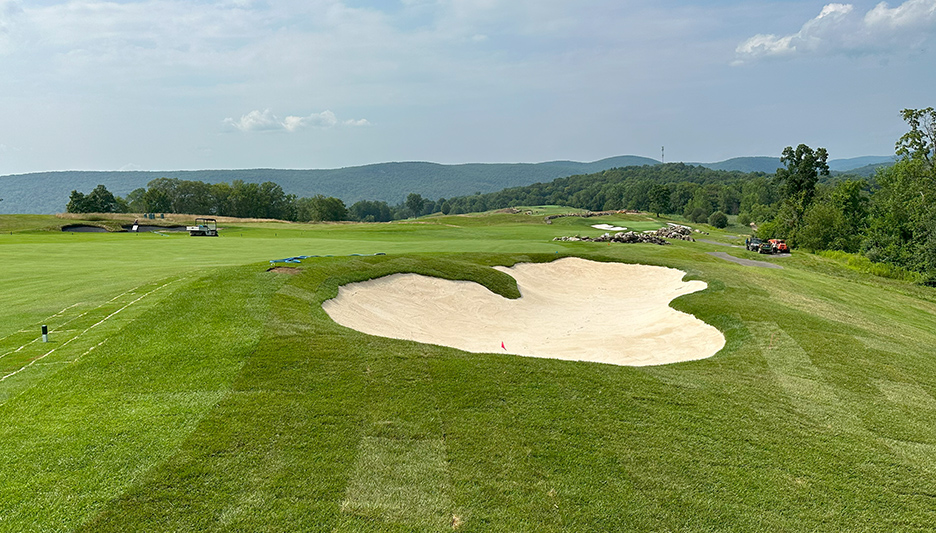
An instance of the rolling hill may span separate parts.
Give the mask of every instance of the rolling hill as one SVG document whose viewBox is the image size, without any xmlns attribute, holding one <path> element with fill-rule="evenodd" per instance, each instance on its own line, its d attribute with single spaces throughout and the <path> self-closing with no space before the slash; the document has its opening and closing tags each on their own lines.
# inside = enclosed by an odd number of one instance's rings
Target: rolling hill
<svg viewBox="0 0 936 533">
<path fill-rule="evenodd" d="M 259 169 L 172 171 L 59 171 L 0 176 L 0 214 L 26 213 L 37 214 L 50 214 L 64 211 L 71 191 L 89 192 L 100 183 L 116 195 L 123 196 L 157 178 L 163 177 L 214 183 L 238 180 L 257 183 L 271 181 L 280 185 L 286 193 L 304 197 L 320 194 L 338 197 L 349 205 L 360 200 L 379 200 L 394 204 L 402 201 L 408 193 L 415 192 L 431 199 L 494 192 L 507 188 L 546 182 L 573 175 L 591 174 L 613 168 L 659 164 L 658 160 L 637 156 L 624 155 L 591 162 L 557 161 L 538 163 L 493 164 L 481 163 L 450 165 L 427 162 L 393 162 L 335 169 Z M 773 173 L 781 165 L 778 157 L 738 157 L 715 163 L 690 163 L 715 170 Z M 871 156 L 829 161 L 833 171 L 856 173 L 858 167 L 871 173 L 876 166 L 884 164 L 893 158 Z"/>
</svg>

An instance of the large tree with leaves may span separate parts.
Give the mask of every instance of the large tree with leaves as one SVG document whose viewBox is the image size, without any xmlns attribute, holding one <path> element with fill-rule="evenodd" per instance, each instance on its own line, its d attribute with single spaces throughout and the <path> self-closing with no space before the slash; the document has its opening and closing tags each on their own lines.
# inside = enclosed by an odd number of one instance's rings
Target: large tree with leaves
<svg viewBox="0 0 936 533">
<path fill-rule="evenodd" d="M 407 197 L 405 203 L 407 209 L 409 210 L 413 217 L 419 217 L 422 213 L 426 201 L 420 194 L 414 193 L 410 193 Z"/>
<path fill-rule="evenodd" d="M 123 210 L 121 203 L 104 185 L 97 185 L 87 196 L 75 189 L 71 192 L 69 201 L 66 210 L 70 213 L 102 213 L 119 212 Z"/>
<path fill-rule="evenodd" d="M 901 111 L 902 118 L 907 122 L 911 129 L 898 140 L 895 147 L 897 156 L 907 159 L 921 161 L 930 167 L 936 170 L 936 109 L 928 107 L 924 109 L 905 109 Z"/>
<path fill-rule="evenodd" d="M 891 167 L 880 170 L 876 178 L 879 188 L 873 195 L 869 228 L 863 245 L 866 255 L 874 261 L 890 263 L 926 274 L 931 284 L 936 278 L 936 166 L 934 154 L 934 143 L 936 135 L 936 111 L 930 107 L 922 110 L 906 109 L 900 113 L 911 129 L 896 142 L 897 163 Z"/>
<path fill-rule="evenodd" d="M 788 145 L 782 152 L 781 163 L 786 166 L 777 170 L 776 178 L 786 199 L 792 199 L 801 204 L 804 209 L 809 205 L 814 197 L 819 176 L 829 176 L 828 154 L 825 148 L 819 148 L 815 150 L 804 144 L 800 144 L 795 149 Z"/>
<path fill-rule="evenodd" d="M 827 176 L 829 173 L 827 149 L 823 148 L 813 149 L 802 143 L 795 148 L 788 146 L 782 151 L 781 162 L 786 166 L 777 170 L 775 178 L 784 200 L 775 218 L 769 223 L 762 226 L 757 233 L 763 238 L 772 238 L 776 237 L 789 239 L 791 244 L 795 244 L 797 231 L 803 223 L 804 216 L 816 195 L 816 187 L 820 176 Z"/>
</svg>

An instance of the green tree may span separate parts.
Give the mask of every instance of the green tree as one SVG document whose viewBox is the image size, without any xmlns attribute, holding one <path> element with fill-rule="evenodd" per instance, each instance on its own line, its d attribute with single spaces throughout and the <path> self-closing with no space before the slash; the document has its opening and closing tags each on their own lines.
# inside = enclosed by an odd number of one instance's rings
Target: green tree
<svg viewBox="0 0 936 533">
<path fill-rule="evenodd" d="M 784 199 L 775 217 L 768 223 L 761 226 L 757 234 L 762 238 L 785 238 L 791 246 L 796 245 L 796 234 L 803 222 L 804 215 L 815 197 L 819 176 L 829 175 L 828 154 L 824 147 L 814 150 L 805 144 L 801 144 L 795 149 L 788 145 L 783 151 L 781 161 L 786 167 L 778 169 L 775 178 Z"/>
<path fill-rule="evenodd" d="M 661 213 L 666 213 L 670 212 L 670 202 L 671 192 L 668 186 L 664 184 L 654 184 L 649 191 L 649 209 L 656 214 L 657 218 L 659 218 Z"/>
<path fill-rule="evenodd" d="M 936 173 L 924 160 L 904 158 L 889 168 L 880 170 L 875 179 L 880 188 L 872 196 L 867 234 L 863 244 L 865 253 L 871 261 L 888 263 L 936 276 L 936 261 L 930 249 L 936 242 L 936 208 L 933 201 L 936 196 Z"/>
<path fill-rule="evenodd" d="M 868 229 L 862 246 L 868 258 L 873 261 L 889 263 L 926 274 L 930 280 L 936 280 L 936 152 L 936 110 L 930 107 L 921 110 L 905 109 L 900 113 L 911 129 L 896 142 L 895 151 L 900 158 L 895 165 L 878 171 L 875 180 L 879 188 L 874 192 L 871 201 Z"/>
<path fill-rule="evenodd" d="M 127 194 L 125 200 L 128 206 L 128 210 L 131 212 L 144 212 L 148 210 L 144 207 L 143 199 L 147 189 L 141 187 L 134 190 Z"/>
<path fill-rule="evenodd" d="M 867 211 L 868 196 L 864 193 L 865 182 L 848 180 L 839 183 L 834 187 L 825 187 L 817 196 L 804 215 L 803 222 L 796 234 L 797 244 L 809 250 L 840 250 L 854 254 L 859 251 L 862 238 L 867 222 Z"/>
<path fill-rule="evenodd" d="M 901 111 L 902 118 L 907 122 L 911 129 L 898 140 L 895 147 L 897 155 L 907 159 L 924 161 L 931 168 L 936 168 L 936 109 L 928 107 L 924 109 L 905 109 Z"/>
<path fill-rule="evenodd" d="M 75 190 L 71 191 L 69 202 L 66 207 L 66 212 L 77 213 L 104 213 L 119 212 L 121 209 L 121 204 L 113 194 L 103 185 L 99 184 L 87 196 Z"/>
<path fill-rule="evenodd" d="M 777 170 L 776 179 L 781 185 L 782 191 L 785 198 L 792 201 L 804 210 L 812 200 L 815 193 L 819 176 L 829 176 L 829 168 L 827 162 L 828 154 L 825 148 L 819 148 L 814 151 L 808 146 L 800 143 L 795 150 L 790 145 L 783 150 L 781 160 L 785 167 Z"/>
<path fill-rule="evenodd" d="M 406 197 L 405 205 L 413 217 L 417 217 L 421 215 L 425 204 L 425 199 L 419 194 L 415 193 L 411 193 Z"/>
<path fill-rule="evenodd" d="M 709 192 L 705 187 L 698 187 L 694 189 L 693 196 L 686 205 L 684 213 L 685 217 L 694 222 L 702 223 L 706 222 L 709 216 L 714 210 L 713 204 Z"/>
<path fill-rule="evenodd" d="M 241 180 L 233 180 L 232 185 L 231 194 L 229 198 L 230 202 L 230 211 L 229 216 L 244 218 L 266 218 L 266 210 L 261 197 L 259 184 L 253 183 L 247 183 Z"/>
<path fill-rule="evenodd" d="M 71 213 L 79 213 L 92 212 L 87 209 L 87 206 L 86 196 L 82 193 L 76 190 L 72 190 L 69 197 L 69 201 L 66 207 L 66 212 Z"/>
<path fill-rule="evenodd" d="M 312 221 L 338 221 L 345 220 L 348 215 L 348 211 L 345 205 L 340 199 L 333 197 L 326 197 L 320 194 L 312 197 Z"/>
<path fill-rule="evenodd" d="M 99 183 L 88 195 L 86 199 L 93 212 L 106 213 L 119 212 L 119 204 L 115 196 L 103 185 Z"/>
<path fill-rule="evenodd" d="M 357 202 L 350 207 L 348 216 L 353 220 L 368 222 L 390 222 L 393 218 L 393 214 L 391 209 L 387 202 L 362 200 Z"/>
<path fill-rule="evenodd" d="M 215 214 L 215 204 L 210 185 L 204 182 L 199 181 L 181 180 L 176 180 L 172 192 L 172 212 L 176 213 L 197 214 L 203 215 L 208 214 Z"/>
</svg>

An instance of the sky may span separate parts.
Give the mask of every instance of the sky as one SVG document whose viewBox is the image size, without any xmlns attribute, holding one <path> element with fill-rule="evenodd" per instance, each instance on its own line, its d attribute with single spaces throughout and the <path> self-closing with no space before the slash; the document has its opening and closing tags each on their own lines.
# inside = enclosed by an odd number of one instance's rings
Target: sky
<svg viewBox="0 0 936 533">
<path fill-rule="evenodd" d="M 831 159 L 893 154 L 895 140 L 907 130 L 899 110 L 936 105 L 936 0 L 836 3 L 810 1 L 476 0 L 187 0 L 106 1 L 0 0 L 0 175 L 51 170 L 150 170 L 264 168 L 334 168 L 390 161 L 491 162 L 592 161 L 621 154 L 660 158 L 664 145 L 666 161 L 714 162 L 737 156 L 779 155 L 785 146 L 801 144 L 827 148 Z"/>
</svg>

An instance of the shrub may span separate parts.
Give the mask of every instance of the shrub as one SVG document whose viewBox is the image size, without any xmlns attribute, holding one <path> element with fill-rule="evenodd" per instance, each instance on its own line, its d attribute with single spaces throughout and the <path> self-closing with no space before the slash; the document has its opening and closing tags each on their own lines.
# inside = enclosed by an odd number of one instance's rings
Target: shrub
<svg viewBox="0 0 936 533">
<path fill-rule="evenodd" d="M 727 215 L 720 211 L 716 211 L 708 217 L 708 224 L 714 227 L 719 228 L 725 228 L 728 224 L 728 220 Z"/>
</svg>

